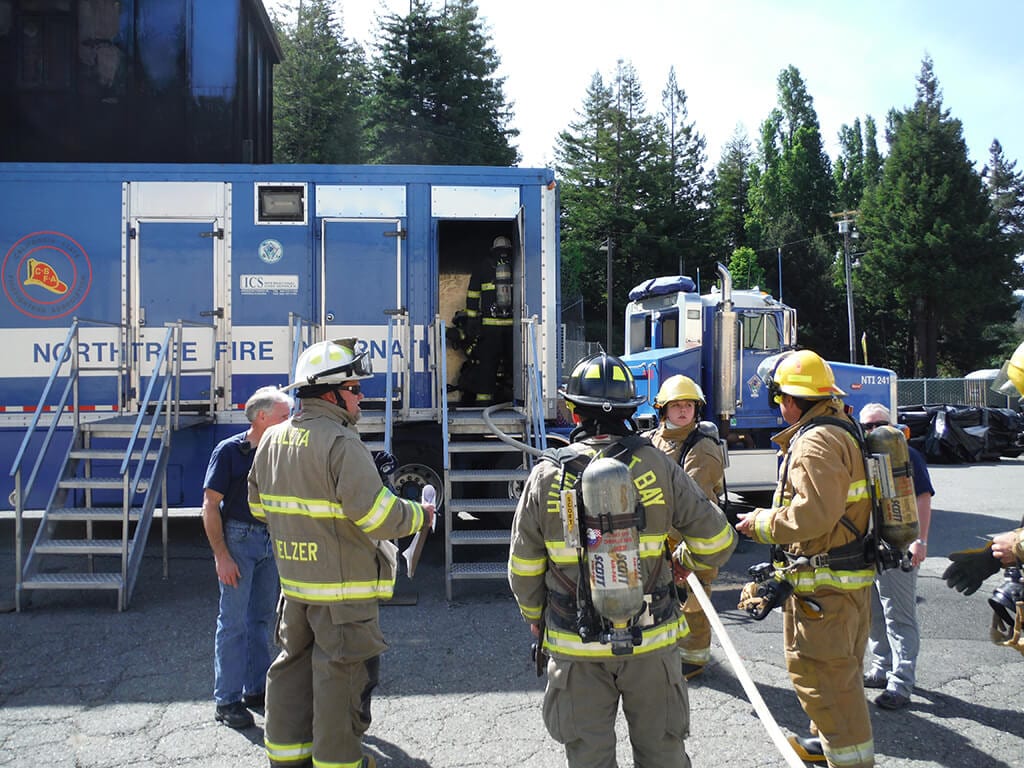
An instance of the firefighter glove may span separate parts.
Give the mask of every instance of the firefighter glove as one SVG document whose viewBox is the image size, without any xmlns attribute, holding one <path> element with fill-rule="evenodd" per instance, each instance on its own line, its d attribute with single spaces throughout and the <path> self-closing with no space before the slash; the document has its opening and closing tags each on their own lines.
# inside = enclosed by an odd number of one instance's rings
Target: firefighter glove
<svg viewBox="0 0 1024 768">
<path fill-rule="evenodd" d="M 382 477 L 386 477 L 392 474 L 398 468 L 398 462 L 395 456 L 387 451 L 382 450 L 373 452 L 374 461 L 378 471 Z"/>
<path fill-rule="evenodd" d="M 763 594 L 759 594 L 759 590 L 760 584 L 753 582 L 748 582 L 742 589 L 739 602 L 737 606 L 738 609 L 744 610 L 753 615 L 754 611 L 759 611 L 763 609 L 765 602 Z"/>
<path fill-rule="evenodd" d="M 966 595 L 970 595 L 977 591 L 982 584 L 984 580 L 998 572 L 1002 567 L 999 561 L 993 556 L 991 541 L 982 548 L 958 551 L 950 554 L 949 558 L 952 562 L 945 570 L 942 577 L 948 586 Z"/>
</svg>

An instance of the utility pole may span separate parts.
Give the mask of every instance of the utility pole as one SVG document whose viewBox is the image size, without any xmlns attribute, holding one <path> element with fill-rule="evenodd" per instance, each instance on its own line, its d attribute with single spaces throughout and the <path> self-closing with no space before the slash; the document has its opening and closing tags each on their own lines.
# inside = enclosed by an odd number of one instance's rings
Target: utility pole
<svg viewBox="0 0 1024 768">
<path fill-rule="evenodd" d="M 856 236 L 854 228 L 854 217 L 860 213 L 856 210 L 830 214 L 834 219 L 838 219 L 837 224 L 839 233 L 843 235 L 844 270 L 846 287 L 846 294 L 848 321 L 849 349 L 849 363 L 856 363 L 856 354 L 855 327 L 853 303 L 851 258 L 850 251 L 850 238 Z"/>
<path fill-rule="evenodd" d="M 613 326 L 613 265 L 614 243 L 610 235 L 604 242 L 600 248 L 601 251 L 605 251 L 607 255 L 606 272 L 606 294 L 607 298 L 606 303 L 606 345 L 605 352 L 608 354 L 613 354 L 612 346 Z"/>
</svg>

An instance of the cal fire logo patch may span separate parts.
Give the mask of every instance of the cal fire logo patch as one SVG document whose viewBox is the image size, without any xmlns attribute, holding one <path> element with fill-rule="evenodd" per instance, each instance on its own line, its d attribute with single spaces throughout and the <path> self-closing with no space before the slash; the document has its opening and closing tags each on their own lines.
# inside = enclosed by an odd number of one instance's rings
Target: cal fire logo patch
<svg viewBox="0 0 1024 768">
<path fill-rule="evenodd" d="M 63 233 L 48 231 L 38 231 L 22 237 L 7 250 L 2 266 L 3 290 L 8 301 L 23 314 L 36 319 L 52 319 L 68 315 L 79 307 L 89 292 L 92 276 L 91 263 L 87 253 L 78 242 Z"/>
</svg>

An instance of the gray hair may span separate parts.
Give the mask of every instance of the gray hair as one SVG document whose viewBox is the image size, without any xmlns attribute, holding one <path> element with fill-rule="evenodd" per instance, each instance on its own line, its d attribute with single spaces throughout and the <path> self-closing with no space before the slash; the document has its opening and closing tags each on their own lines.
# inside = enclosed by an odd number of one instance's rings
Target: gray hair
<svg viewBox="0 0 1024 768">
<path fill-rule="evenodd" d="M 891 413 L 888 407 L 881 403 L 874 402 L 864 405 L 859 414 L 859 423 L 867 423 L 866 414 L 876 412 L 881 413 L 886 421 L 890 423 L 892 422 Z"/>
<path fill-rule="evenodd" d="M 254 422 L 259 412 L 271 412 L 277 403 L 286 403 L 290 410 L 293 406 L 293 398 L 283 391 L 274 386 L 266 386 L 258 389 L 250 396 L 245 405 L 245 414 L 250 423 Z"/>
</svg>

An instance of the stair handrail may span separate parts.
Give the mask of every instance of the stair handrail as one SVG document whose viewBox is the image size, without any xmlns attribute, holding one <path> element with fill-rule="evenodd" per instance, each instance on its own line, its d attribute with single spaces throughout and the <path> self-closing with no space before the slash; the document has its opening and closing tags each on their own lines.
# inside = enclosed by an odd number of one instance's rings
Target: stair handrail
<svg viewBox="0 0 1024 768">
<path fill-rule="evenodd" d="M 155 434 L 160 412 L 165 409 L 168 426 L 172 423 L 177 423 L 180 402 L 178 397 L 167 398 L 174 379 L 174 365 L 168 353 L 172 348 L 172 342 L 177 339 L 178 343 L 173 345 L 174 355 L 180 357 L 181 346 L 182 321 L 175 323 L 165 323 L 166 331 L 162 342 L 143 398 L 139 404 L 139 411 L 121 463 L 119 474 L 123 477 L 127 478 L 131 458 L 147 415 L 151 402 L 153 406 L 153 418 L 150 423 L 141 452 L 141 459 L 130 484 L 126 489 L 125 504 L 129 504 L 131 498 L 136 494 L 147 456 Z M 154 400 L 153 393 L 159 379 L 161 381 L 158 396 Z"/>
<path fill-rule="evenodd" d="M 320 326 L 312 321 L 293 312 L 289 312 L 288 316 L 289 338 L 289 366 L 287 382 L 290 383 L 296 380 L 295 375 L 298 359 L 305 347 L 318 341 L 316 336 Z M 307 338 L 305 335 L 309 333 L 313 334 Z"/>
<path fill-rule="evenodd" d="M 523 324 L 527 332 L 527 353 L 529 362 L 527 368 L 527 404 L 528 419 L 527 428 L 531 445 L 543 452 L 547 448 L 546 427 L 543 406 L 543 389 L 542 372 L 540 367 L 537 340 L 538 316 L 534 315 L 527 319 L 523 319 Z"/>
<path fill-rule="evenodd" d="M 209 373 L 208 404 L 207 412 L 212 417 L 215 411 L 218 391 L 216 386 L 217 352 L 216 326 L 212 323 L 182 319 L 176 321 L 165 323 L 165 327 L 175 327 L 175 342 L 172 348 L 173 355 L 168 359 L 172 368 L 173 384 L 170 401 L 173 405 L 173 425 L 176 430 L 180 425 L 181 378 L 183 371 L 183 337 L 184 327 L 209 330 L 211 342 L 210 347 L 210 366 L 191 367 L 183 372 L 192 374 L 199 373 Z"/>
<path fill-rule="evenodd" d="M 440 408 L 440 422 L 441 426 L 443 473 L 446 478 L 450 469 L 449 446 L 449 434 L 448 425 L 449 417 L 447 391 L 447 375 L 446 330 L 444 320 L 438 315 L 435 319 L 436 336 L 434 340 L 433 348 L 436 352 L 437 359 L 434 366 L 438 369 L 436 379 L 436 394 Z M 447 492 L 445 498 L 448 498 Z"/>
<path fill-rule="evenodd" d="M 393 311 L 385 311 L 387 318 L 387 338 L 385 354 L 386 365 L 385 376 L 385 414 L 383 427 L 384 431 L 384 451 L 391 453 L 392 447 L 393 417 L 393 396 L 394 392 L 393 373 L 393 356 L 391 352 L 393 348 L 394 330 L 397 312 Z M 408 387 L 403 386 L 403 391 Z"/>
<path fill-rule="evenodd" d="M 54 415 L 49 424 L 28 480 L 17 495 L 17 501 L 21 503 L 30 495 L 62 415 L 67 405 L 69 394 L 72 399 L 71 417 L 73 430 L 77 432 L 80 426 L 79 392 L 78 387 L 80 367 L 79 354 L 79 332 L 84 323 L 121 328 L 125 327 L 120 323 L 76 317 L 72 319 L 60 353 L 55 355 L 54 365 L 44 387 L 9 473 L 13 477 L 20 480 L 20 474 L 30 443 L 39 424 L 42 414 L 47 411 L 47 401 L 64 365 L 70 363 L 70 371 L 58 404 L 49 409 Z M 119 361 L 116 366 L 89 366 L 90 371 L 122 371 L 124 365 Z M 121 382 L 117 381 L 118 391 L 121 392 Z"/>
</svg>

